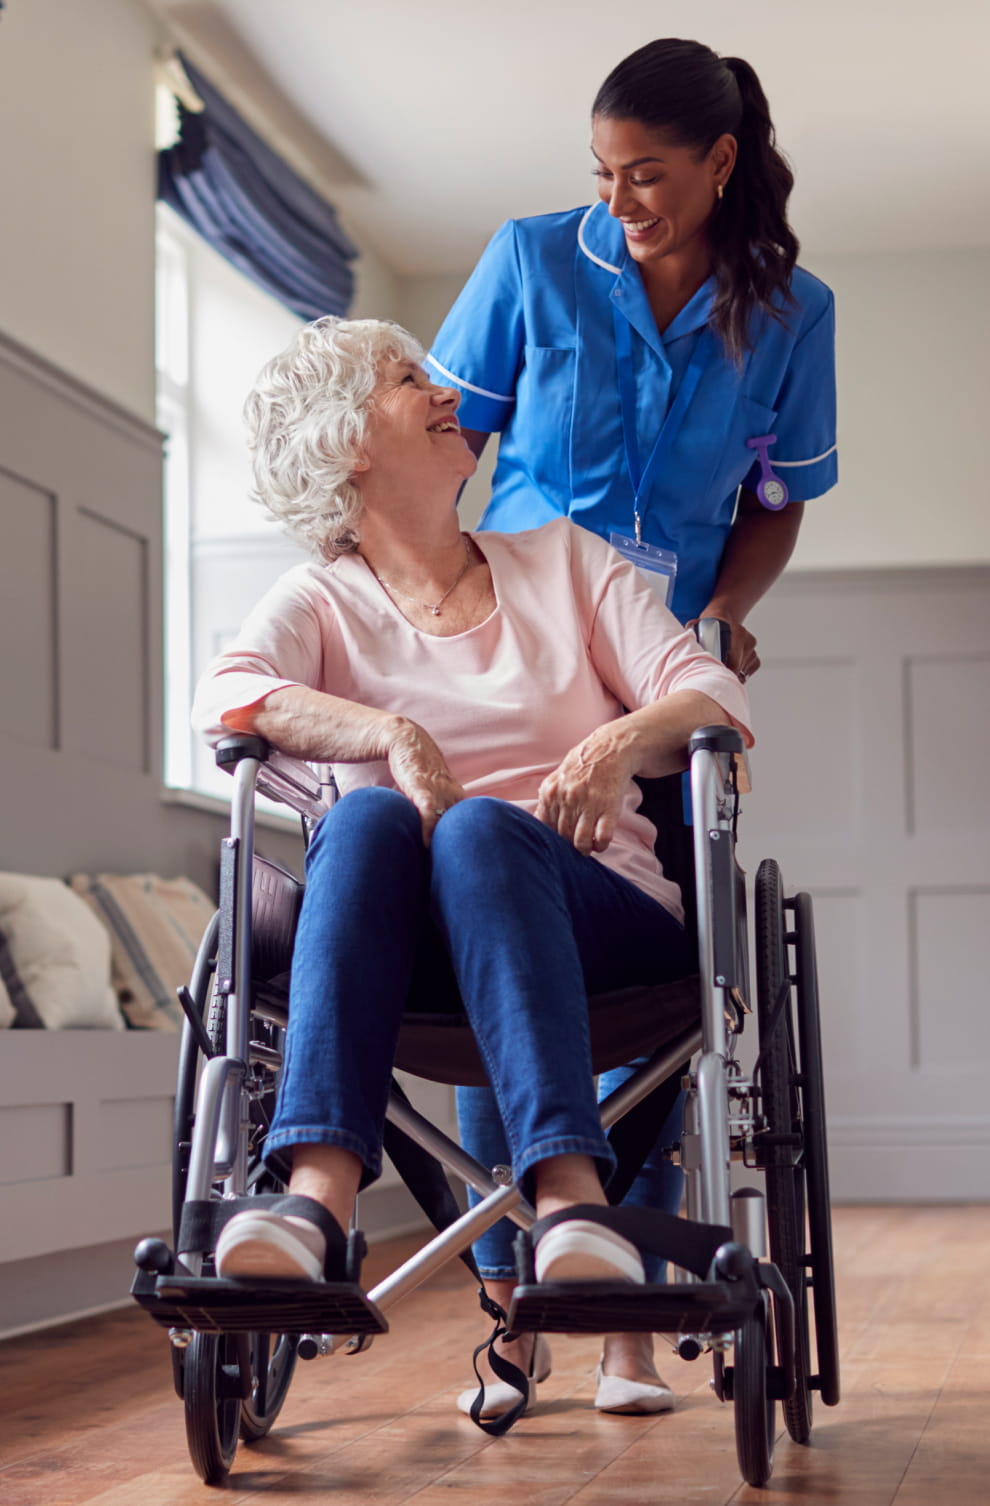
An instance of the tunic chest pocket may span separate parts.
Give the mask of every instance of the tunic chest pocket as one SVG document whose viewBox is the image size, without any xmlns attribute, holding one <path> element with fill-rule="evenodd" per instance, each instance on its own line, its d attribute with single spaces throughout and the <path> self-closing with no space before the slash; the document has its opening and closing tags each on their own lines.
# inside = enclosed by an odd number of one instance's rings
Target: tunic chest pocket
<svg viewBox="0 0 990 1506">
<path fill-rule="evenodd" d="M 714 509 L 734 495 L 737 488 L 745 478 L 757 458 L 756 452 L 748 447 L 747 440 L 773 433 L 777 411 L 741 394 L 730 412 L 721 444 L 713 444 L 711 472 L 705 491 L 706 502 L 709 509 Z M 771 465 L 773 460 L 773 446 L 770 452 Z"/>
<path fill-rule="evenodd" d="M 517 432 L 517 445 L 526 458 L 527 468 L 537 484 L 559 499 L 563 513 L 568 511 L 571 493 L 571 437 L 574 409 L 575 351 L 571 348 L 526 345 L 524 349 L 524 362 L 517 384 L 517 413 L 527 415 L 525 434 Z"/>
</svg>

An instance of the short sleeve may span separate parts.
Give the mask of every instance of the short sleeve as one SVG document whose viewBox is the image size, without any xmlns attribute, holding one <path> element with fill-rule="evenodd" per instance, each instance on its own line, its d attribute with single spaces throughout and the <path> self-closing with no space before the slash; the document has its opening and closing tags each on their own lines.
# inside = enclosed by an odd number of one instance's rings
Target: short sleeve
<svg viewBox="0 0 990 1506">
<path fill-rule="evenodd" d="M 825 305 L 797 340 L 774 406 L 778 415 L 774 427 L 776 442 L 768 453 L 771 466 L 787 487 L 791 501 L 807 501 L 825 493 L 837 483 L 835 345 L 834 299 L 831 291 L 816 283 L 826 296 Z M 743 483 L 752 490 L 760 476 L 756 466 Z"/>
<path fill-rule="evenodd" d="M 197 684 L 191 720 L 194 730 L 210 744 L 231 731 L 227 718 L 257 704 L 277 689 L 300 685 L 321 689 L 324 627 L 317 599 L 306 578 L 310 566 L 295 567 L 274 584 L 248 616 L 232 643 L 212 660 Z"/>
<path fill-rule="evenodd" d="M 439 331 L 427 359 L 432 379 L 458 387 L 462 396 L 458 416 L 463 426 L 486 433 L 502 431 L 514 409 L 517 376 L 522 363 L 524 340 L 523 294 L 515 223 L 505 223 L 490 242 Z"/>
</svg>

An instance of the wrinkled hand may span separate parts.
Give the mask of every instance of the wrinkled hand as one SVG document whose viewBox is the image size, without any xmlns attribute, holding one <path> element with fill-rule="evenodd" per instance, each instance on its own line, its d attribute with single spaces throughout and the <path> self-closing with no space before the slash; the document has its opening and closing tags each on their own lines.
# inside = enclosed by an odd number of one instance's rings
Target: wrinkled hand
<svg viewBox="0 0 990 1506">
<path fill-rule="evenodd" d="M 425 846 L 429 846 L 436 824 L 447 809 L 466 798 L 465 790 L 453 777 L 440 750 L 426 731 L 414 722 L 402 718 L 389 743 L 388 764 L 397 789 L 411 800 L 420 815 Z"/>
<path fill-rule="evenodd" d="M 735 672 L 742 682 L 751 677 L 760 667 L 761 661 L 756 647 L 757 641 L 754 635 L 740 622 L 735 619 L 723 609 L 706 608 L 699 617 L 717 617 L 728 624 L 730 631 L 730 648 L 726 665 Z M 690 619 L 686 626 L 692 627 L 700 618 Z"/>
<path fill-rule="evenodd" d="M 604 851 L 611 841 L 634 767 L 631 751 L 623 746 L 611 725 L 598 729 L 569 752 L 555 770 L 545 778 L 540 787 L 535 816 L 570 842 L 584 855 Z"/>
</svg>

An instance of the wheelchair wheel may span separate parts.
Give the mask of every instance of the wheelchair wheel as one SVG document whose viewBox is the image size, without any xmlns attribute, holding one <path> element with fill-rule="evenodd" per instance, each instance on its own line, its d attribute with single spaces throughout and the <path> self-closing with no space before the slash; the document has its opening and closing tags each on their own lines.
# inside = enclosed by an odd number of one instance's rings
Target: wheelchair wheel
<svg viewBox="0 0 990 1506">
<path fill-rule="evenodd" d="M 840 1397 L 838 1341 L 821 1039 L 812 897 L 804 892 L 784 904 L 794 915 L 795 976 L 804 1110 L 804 1154 L 810 1239 L 809 1254 L 818 1364 L 818 1388 L 825 1405 L 836 1406 Z"/>
<path fill-rule="evenodd" d="M 242 1399 L 235 1337 L 197 1334 L 188 1349 L 181 1353 L 181 1390 L 186 1408 L 187 1439 L 193 1464 L 206 1483 L 222 1482 L 231 1468 L 239 1437 L 250 1444 L 268 1435 L 285 1401 L 297 1359 L 297 1336 L 257 1332 L 246 1335 L 253 1381 L 251 1395 Z M 175 1138 L 173 1164 L 173 1205 L 176 1241 L 185 1191 L 199 1052 L 188 1024 L 183 1033 L 175 1111 Z M 262 1162 L 262 1149 L 274 1107 L 276 1089 L 274 1075 L 265 1074 L 249 1103 L 246 1193 L 282 1192 L 285 1186 Z M 226 998 L 212 991 L 212 976 L 207 977 L 197 1004 L 204 1016 L 211 1042 L 218 1051 L 224 1050 L 226 1034 Z M 282 1046 L 276 1027 L 256 1020 L 254 1032 L 269 1051 Z"/>
<path fill-rule="evenodd" d="M 297 1338 L 291 1335 L 278 1335 L 273 1338 L 269 1334 L 255 1333 L 250 1335 L 252 1375 L 254 1379 L 251 1396 L 241 1401 L 239 1430 L 241 1439 L 248 1443 L 258 1441 L 269 1433 L 284 1403 L 295 1367 L 297 1355 Z"/>
<path fill-rule="evenodd" d="M 185 1418 L 188 1448 L 195 1469 L 206 1485 L 216 1485 L 225 1482 L 236 1452 L 242 1405 L 239 1367 L 235 1336 L 196 1333 L 184 1356 L 183 1375 Z"/>
<path fill-rule="evenodd" d="M 769 1481 L 773 1469 L 776 1422 L 775 1403 L 768 1395 L 768 1373 L 773 1360 L 771 1330 L 768 1318 L 768 1303 L 765 1294 L 754 1315 L 735 1335 L 731 1388 L 734 1416 L 737 1457 L 741 1474 L 748 1484 L 759 1489 Z"/>
<path fill-rule="evenodd" d="M 790 1438 L 801 1444 L 809 1442 L 812 1424 L 812 1406 L 806 1239 L 804 1127 L 792 1006 L 789 996 L 774 1025 L 774 1010 L 790 981 L 781 872 L 775 860 L 763 860 L 757 872 L 755 890 L 756 975 L 762 1109 L 767 1128 L 758 1136 L 759 1159 L 765 1173 L 770 1255 L 786 1281 L 794 1299 L 795 1373 L 793 1395 L 781 1404 Z"/>
</svg>

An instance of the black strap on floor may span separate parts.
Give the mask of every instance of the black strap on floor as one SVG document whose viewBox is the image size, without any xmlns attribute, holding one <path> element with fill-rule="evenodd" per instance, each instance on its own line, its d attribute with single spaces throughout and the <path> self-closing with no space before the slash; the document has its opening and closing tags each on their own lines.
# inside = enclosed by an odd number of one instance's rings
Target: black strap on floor
<svg viewBox="0 0 990 1506">
<path fill-rule="evenodd" d="M 486 1292 L 472 1251 L 468 1247 L 459 1256 L 479 1284 L 478 1295 L 481 1308 L 494 1322 L 493 1332 L 473 1353 L 473 1363 L 480 1387 L 471 1408 L 470 1418 L 484 1431 L 493 1436 L 500 1436 L 510 1428 L 525 1409 L 529 1396 L 529 1380 L 522 1370 L 499 1354 L 494 1345 L 506 1334 L 507 1314 Z M 384 1148 L 411 1193 L 436 1230 L 441 1233 L 460 1217 L 461 1213 L 441 1163 L 404 1131 L 386 1119 L 383 1141 Z M 488 1421 L 479 1416 L 484 1403 L 484 1387 L 478 1368 L 478 1357 L 486 1350 L 494 1374 L 518 1391 L 521 1398 L 505 1413 Z M 390 1088 L 402 1102 L 409 1104 L 408 1098 L 394 1077 Z"/>
</svg>

